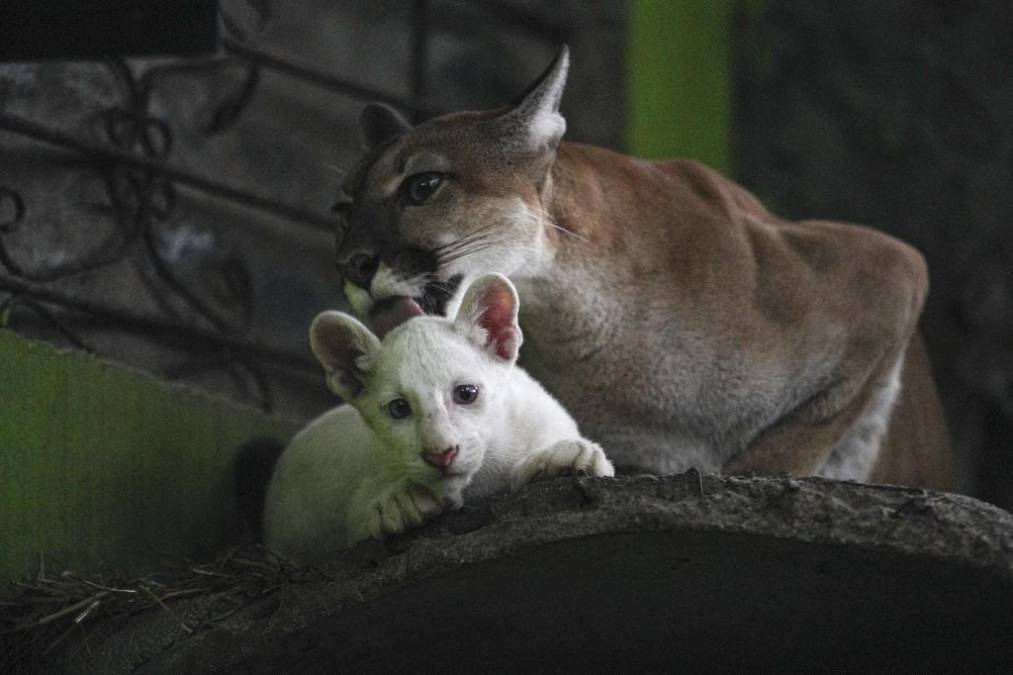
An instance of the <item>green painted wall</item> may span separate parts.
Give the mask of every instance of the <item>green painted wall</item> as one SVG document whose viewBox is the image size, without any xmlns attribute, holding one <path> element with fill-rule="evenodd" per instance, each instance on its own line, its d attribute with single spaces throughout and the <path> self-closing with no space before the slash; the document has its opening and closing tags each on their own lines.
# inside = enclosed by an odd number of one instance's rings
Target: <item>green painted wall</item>
<svg viewBox="0 0 1013 675">
<path fill-rule="evenodd" d="M 731 38 L 732 0 L 630 0 L 627 65 L 628 71 L 628 143 L 631 154 L 647 158 L 685 157 L 699 160 L 727 174 L 731 171 L 730 129 L 731 125 Z"/>
<path fill-rule="evenodd" d="M 85 573 L 116 568 L 136 573 L 155 565 L 164 554 L 208 559 L 215 549 L 237 541 L 241 529 L 235 507 L 230 466 L 236 447 L 257 435 L 287 440 L 296 425 L 209 395 L 158 381 L 150 376 L 74 352 L 63 352 L 0 330 L 0 578 L 20 578 L 35 572 L 39 551 L 45 552 L 49 565 Z"/>
</svg>

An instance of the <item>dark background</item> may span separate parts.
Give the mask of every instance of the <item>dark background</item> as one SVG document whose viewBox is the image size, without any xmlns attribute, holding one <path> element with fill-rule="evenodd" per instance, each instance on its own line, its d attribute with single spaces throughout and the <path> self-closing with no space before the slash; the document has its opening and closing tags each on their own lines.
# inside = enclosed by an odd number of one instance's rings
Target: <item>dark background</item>
<svg viewBox="0 0 1013 675">
<path fill-rule="evenodd" d="M 839 3 L 825 0 L 813 2 L 769 1 L 762 12 L 738 12 L 733 35 L 735 50 L 734 144 L 737 178 L 781 215 L 793 218 L 819 217 L 873 225 L 917 246 L 928 259 L 932 287 L 922 322 L 961 465 L 963 489 L 1009 509 L 1013 503 L 1013 195 L 1013 4 L 988 2 L 964 3 L 907 1 Z"/>
</svg>

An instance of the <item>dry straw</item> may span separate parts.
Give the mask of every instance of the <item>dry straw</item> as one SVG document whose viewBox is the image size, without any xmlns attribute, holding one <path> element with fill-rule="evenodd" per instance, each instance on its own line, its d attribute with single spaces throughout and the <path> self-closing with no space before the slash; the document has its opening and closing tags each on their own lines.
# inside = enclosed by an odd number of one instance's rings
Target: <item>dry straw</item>
<svg viewBox="0 0 1013 675">
<path fill-rule="evenodd" d="M 47 571 L 46 559 L 40 554 L 37 574 L 29 580 L 9 582 L 0 588 L 0 673 L 31 672 L 72 634 L 87 638 L 89 627 L 104 619 L 129 617 L 141 612 L 156 610 L 168 613 L 183 633 L 192 634 L 228 617 L 249 604 L 290 583 L 325 580 L 326 575 L 315 568 L 298 566 L 259 546 L 242 546 L 227 551 L 211 563 L 198 564 L 185 560 L 171 560 L 158 573 L 126 580 L 108 579 L 101 575 L 83 576 L 70 571 L 62 571 L 54 575 Z M 200 625 L 188 625 L 171 606 L 174 600 L 208 595 L 227 609 L 216 615 L 203 619 Z M 87 644 L 84 638 L 75 643 Z"/>
</svg>

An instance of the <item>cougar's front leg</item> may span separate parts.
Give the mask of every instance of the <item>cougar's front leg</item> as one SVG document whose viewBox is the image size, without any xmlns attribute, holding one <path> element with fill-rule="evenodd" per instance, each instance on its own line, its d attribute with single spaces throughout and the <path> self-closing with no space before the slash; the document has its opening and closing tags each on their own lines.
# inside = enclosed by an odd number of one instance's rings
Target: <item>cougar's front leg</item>
<svg viewBox="0 0 1013 675">
<path fill-rule="evenodd" d="M 789 474 L 803 476 L 817 474 L 825 465 L 832 451 L 869 409 L 878 391 L 890 377 L 897 360 L 903 358 L 904 351 L 890 350 L 888 355 L 875 361 L 875 368 L 862 367 L 861 358 L 855 357 L 842 363 L 841 372 L 851 372 L 817 393 L 793 412 L 784 417 L 766 430 L 745 450 L 723 467 L 723 473 Z"/>
<path fill-rule="evenodd" d="M 581 473 L 593 476 L 614 476 L 615 472 L 613 466 L 599 445 L 584 439 L 560 441 L 529 456 L 514 469 L 511 478 L 511 489 L 516 490 L 534 480 L 541 478 L 547 478 L 560 475 Z"/>
</svg>

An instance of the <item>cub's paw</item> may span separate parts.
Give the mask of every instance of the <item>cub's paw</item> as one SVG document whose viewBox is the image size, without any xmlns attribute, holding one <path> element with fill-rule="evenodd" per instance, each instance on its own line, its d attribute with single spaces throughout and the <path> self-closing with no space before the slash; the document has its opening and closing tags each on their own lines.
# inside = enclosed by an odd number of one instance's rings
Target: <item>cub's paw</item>
<svg viewBox="0 0 1013 675">
<path fill-rule="evenodd" d="M 610 477 L 615 475 L 614 468 L 599 445 L 584 439 L 561 441 L 528 457 L 514 469 L 511 479 L 511 489 L 516 490 L 533 481 L 568 474 L 578 474 L 598 477 L 605 476 Z"/>
<path fill-rule="evenodd" d="M 387 490 L 369 505 L 369 523 L 368 530 L 371 537 L 377 539 L 400 533 L 410 528 L 418 526 L 443 510 L 443 500 L 438 498 L 425 487 L 415 484 L 406 484 Z"/>
</svg>

